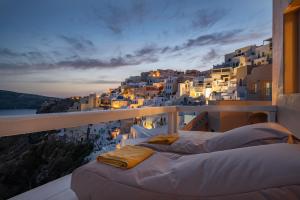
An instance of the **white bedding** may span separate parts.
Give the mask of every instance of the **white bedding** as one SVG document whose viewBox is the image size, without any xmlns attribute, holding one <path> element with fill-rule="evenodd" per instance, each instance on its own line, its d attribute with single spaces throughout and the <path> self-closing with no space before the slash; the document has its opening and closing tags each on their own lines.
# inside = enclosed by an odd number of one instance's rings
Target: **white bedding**
<svg viewBox="0 0 300 200">
<path fill-rule="evenodd" d="M 126 170 L 95 162 L 95 161 L 76 169 L 72 174 L 72 178 L 71 187 L 80 199 L 100 200 L 138 199 L 148 200 L 157 199 L 178 199 L 219 200 L 246 199 L 267 200 L 265 199 L 279 200 L 286 199 L 293 200 L 300 199 L 300 155 L 300 145 L 282 144 L 266 145 L 199 154 L 181 156 L 176 154 L 158 152 L 132 169 Z"/>
</svg>

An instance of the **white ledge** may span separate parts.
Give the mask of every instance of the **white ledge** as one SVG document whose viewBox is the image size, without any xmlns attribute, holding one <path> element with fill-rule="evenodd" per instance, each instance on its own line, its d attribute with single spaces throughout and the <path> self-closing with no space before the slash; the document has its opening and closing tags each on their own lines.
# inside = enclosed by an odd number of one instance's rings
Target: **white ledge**
<svg viewBox="0 0 300 200">
<path fill-rule="evenodd" d="M 104 110 L 99 111 L 79 112 L 58 113 L 44 114 L 29 115 L 17 116 L 4 116 L 0 117 L 0 136 L 8 136 L 43 131 L 67 128 L 77 127 L 89 124 L 97 124 L 97 123 L 113 121 L 132 118 L 137 117 L 162 114 L 176 112 L 176 106 L 171 106 L 169 107 L 149 107 L 136 109 Z"/>
<path fill-rule="evenodd" d="M 0 117 L 0 136 L 8 136 L 29 133 L 67 128 L 77 127 L 89 124 L 94 124 L 138 117 L 163 114 L 168 114 L 169 132 L 176 131 L 177 120 L 177 112 L 201 112 L 205 111 L 210 112 L 266 112 L 269 116 L 270 121 L 275 121 L 276 106 L 248 106 L 212 105 L 210 106 L 173 106 L 153 107 L 149 107 L 134 109 L 96 111 L 82 112 L 55 113 L 47 114 L 28 115 L 20 116 L 4 116 Z"/>
<path fill-rule="evenodd" d="M 71 174 L 70 174 L 40 186 L 13 197 L 8 200 L 61 200 L 78 200 L 78 199 L 75 193 L 71 190 L 70 186 L 71 182 Z"/>
</svg>

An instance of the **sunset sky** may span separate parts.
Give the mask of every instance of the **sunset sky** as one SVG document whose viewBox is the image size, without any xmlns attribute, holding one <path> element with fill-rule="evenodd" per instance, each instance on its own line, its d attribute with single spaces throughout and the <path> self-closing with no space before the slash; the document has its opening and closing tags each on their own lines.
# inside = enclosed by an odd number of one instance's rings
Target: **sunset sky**
<svg viewBox="0 0 300 200">
<path fill-rule="evenodd" d="M 76 95 L 86 95 L 92 92 L 103 92 L 112 87 L 117 87 L 127 76 L 138 75 L 142 72 L 157 69 L 169 69 L 182 70 L 191 69 L 204 70 L 223 62 L 223 55 L 237 48 L 253 44 L 261 45 L 263 40 L 271 37 L 272 27 L 272 0 L 266 0 L 168 0 L 123 0 L 115 1 L 93 0 L 50 0 L 46 1 L 36 0 L 0 0 L 0 89 L 51 96 L 66 97 Z"/>
</svg>

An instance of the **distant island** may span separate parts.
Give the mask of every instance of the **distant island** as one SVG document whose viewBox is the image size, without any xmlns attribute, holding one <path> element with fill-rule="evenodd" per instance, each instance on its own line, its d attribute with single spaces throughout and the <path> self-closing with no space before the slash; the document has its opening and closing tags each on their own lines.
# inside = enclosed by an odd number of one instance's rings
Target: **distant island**
<svg viewBox="0 0 300 200">
<path fill-rule="evenodd" d="M 40 108 L 43 103 L 47 101 L 53 101 L 58 100 L 58 98 L 52 97 L 42 96 L 38 95 L 21 93 L 15 92 L 10 91 L 0 90 L 0 108 L 1 110 L 8 109 L 36 109 Z"/>
</svg>

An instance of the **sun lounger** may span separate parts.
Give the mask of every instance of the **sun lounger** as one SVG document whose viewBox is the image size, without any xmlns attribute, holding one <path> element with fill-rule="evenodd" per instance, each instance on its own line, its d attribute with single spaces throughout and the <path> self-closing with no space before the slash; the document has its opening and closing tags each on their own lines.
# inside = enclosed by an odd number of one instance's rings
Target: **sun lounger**
<svg viewBox="0 0 300 200">
<path fill-rule="evenodd" d="M 164 152 L 171 152 L 179 154 L 192 154 L 203 153 L 205 152 L 203 146 L 204 142 L 209 139 L 217 136 L 223 133 L 209 132 L 193 132 L 189 131 L 189 132 L 179 134 L 179 139 L 170 145 L 158 144 L 149 143 L 146 141 L 144 141 L 138 144 L 138 145 L 154 149 L 154 150 Z"/>
<path fill-rule="evenodd" d="M 71 188 L 76 194 L 80 200 L 117 200 L 122 199 L 141 200 L 151 200 L 155 199 L 160 200 L 174 199 L 201 200 L 232 200 L 249 199 L 263 200 L 267 199 L 278 200 L 286 199 L 293 200 L 300 199 L 300 145 L 296 144 L 271 144 L 208 153 L 189 155 L 183 155 L 161 152 L 157 152 L 133 168 L 129 169 L 123 169 L 104 164 L 94 161 L 83 166 L 75 170 L 72 174 Z"/>
<path fill-rule="evenodd" d="M 154 150 L 164 152 L 171 152 L 181 154 L 196 154 L 201 153 L 218 151 L 237 148 L 277 143 L 283 143 L 287 142 L 288 138 L 292 133 L 284 127 L 276 123 L 258 123 L 260 124 L 255 124 L 233 129 L 229 131 L 222 133 L 207 132 L 203 132 L 199 134 L 197 132 L 193 134 L 180 134 L 180 138 L 170 145 L 156 144 L 149 143 L 145 141 L 137 145 L 139 145 L 154 149 Z"/>
</svg>

